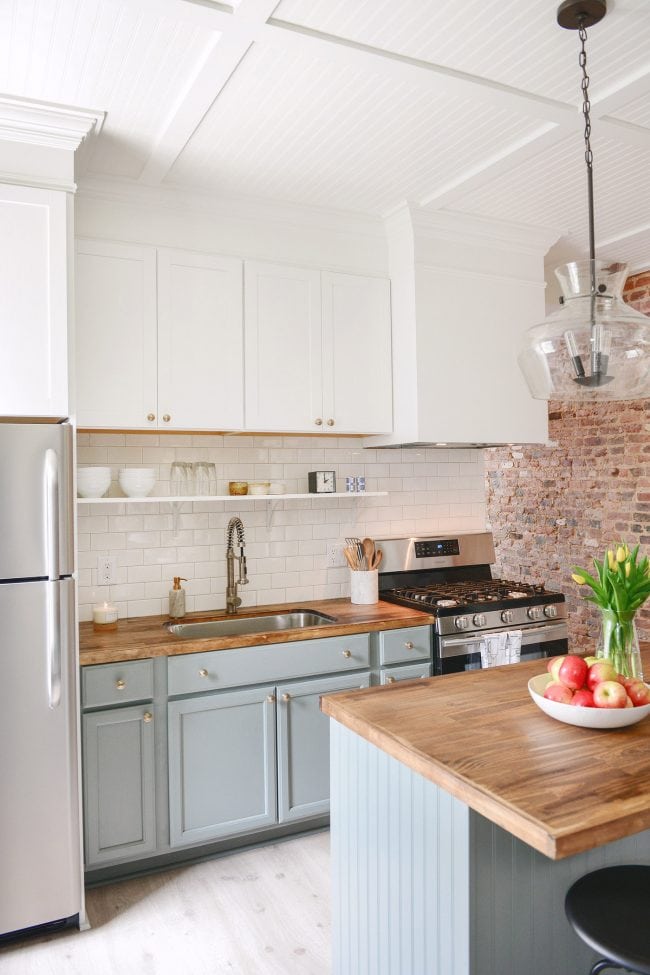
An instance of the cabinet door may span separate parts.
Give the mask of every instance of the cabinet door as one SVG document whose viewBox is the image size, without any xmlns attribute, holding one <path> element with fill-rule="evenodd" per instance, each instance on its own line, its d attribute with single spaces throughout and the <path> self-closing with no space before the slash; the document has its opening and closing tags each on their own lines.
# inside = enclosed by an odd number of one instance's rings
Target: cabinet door
<svg viewBox="0 0 650 975">
<path fill-rule="evenodd" d="M 155 810 L 154 726 L 149 705 L 121 708 L 85 714 L 83 718 L 83 761 L 85 859 L 87 867 L 121 859 L 136 859 L 141 855 L 154 851 L 156 844 Z"/>
<path fill-rule="evenodd" d="M 242 262 L 237 259 L 161 248 L 158 252 L 158 426 L 162 428 L 229 430 L 242 429 L 244 413 L 242 282 Z"/>
<path fill-rule="evenodd" d="M 68 416 L 68 312 L 67 301 L 68 257 L 68 215 L 71 205 L 65 192 L 20 186 L 2 185 L 0 193 L 0 298 L 2 310 L 2 353 L 0 357 L 0 416 Z"/>
<path fill-rule="evenodd" d="M 245 262 L 245 365 L 246 389 L 245 428 L 252 431 L 317 432 L 324 430 L 322 408 L 320 275 L 318 271 L 264 263 Z"/>
<path fill-rule="evenodd" d="M 421 679 L 427 678 L 431 676 L 431 664 L 417 664 L 413 665 L 398 666 L 383 668 L 380 672 L 380 678 L 381 684 L 391 684 L 399 681 Z"/>
<path fill-rule="evenodd" d="M 274 694 L 267 688 L 254 688 L 233 692 L 219 693 L 170 702 L 168 706 L 170 832 L 170 847 L 202 843 L 215 839 L 255 830 L 276 823 L 275 702 Z"/>
<path fill-rule="evenodd" d="M 278 807 L 280 824 L 329 813 L 329 718 L 320 711 L 320 695 L 345 690 L 369 686 L 369 674 L 365 672 L 354 675 L 316 679 L 280 685 L 277 690 L 278 778 Z"/>
<path fill-rule="evenodd" d="M 75 285 L 76 295 L 76 403 L 77 421 L 80 426 L 141 428 L 157 427 L 156 255 L 155 248 L 103 241 L 79 240 L 77 244 Z"/>
<path fill-rule="evenodd" d="M 323 413 L 325 427 L 336 433 L 377 433 L 392 431 L 392 382 L 390 284 L 388 280 L 340 273 L 322 272 L 322 281 L 324 386 Z"/>
</svg>

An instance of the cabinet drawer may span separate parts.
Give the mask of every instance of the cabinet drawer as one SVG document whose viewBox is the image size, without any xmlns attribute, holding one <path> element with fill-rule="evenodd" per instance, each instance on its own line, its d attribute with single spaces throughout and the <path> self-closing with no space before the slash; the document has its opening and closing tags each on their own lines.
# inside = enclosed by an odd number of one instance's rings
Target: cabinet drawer
<svg viewBox="0 0 650 975">
<path fill-rule="evenodd" d="M 420 663 L 414 665 L 396 666 L 382 669 L 380 676 L 381 684 L 391 684 L 398 681 L 420 679 L 431 677 L 431 663 Z"/>
<path fill-rule="evenodd" d="M 380 665 L 403 663 L 431 658 L 431 628 L 428 624 L 423 626 L 413 627 L 384 631 L 380 633 Z"/>
<path fill-rule="evenodd" d="M 153 697 L 153 659 L 83 667 L 81 675 L 82 708 L 92 708 L 150 699 Z"/>
<path fill-rule="evenodd" d="M 198 693 L 216 689 L 284 680 L 314 675 L 366 669 L 369 665 L 369 634 L 355 634 L 350 636 L 235 649 L 174 656 L 168 659 L 168 691 L 170 695 Z"/>
</svg>

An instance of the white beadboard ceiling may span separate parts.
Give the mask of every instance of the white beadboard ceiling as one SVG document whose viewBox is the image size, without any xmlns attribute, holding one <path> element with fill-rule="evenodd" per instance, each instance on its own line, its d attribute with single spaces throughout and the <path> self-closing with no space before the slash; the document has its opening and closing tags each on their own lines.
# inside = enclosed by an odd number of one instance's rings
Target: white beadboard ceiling
<svg viewBox="0 0 650 975">
<path fill-rule="evenodd" d="M 543 0 L 277 0 L 1 0 L 0 5 L 0 93 L 104 111 L 107 117 L 99 135 L 80 156 L 80 177 L 211 192 L 217 197 L 259 199 L 383 216 L 406 200 L 423 206 L 557 228 L 564 238 L 556 250 L 586 246 L 586 199 L 581 123 L 577 35 L 556 26 L 556 3 Z M 610 0 L 606 20 L 589 30 L 588 49 L 594 135 L 597 239 L 601 255 L 627 261 L 636 269 L 650 264 L 650 0 Z"/>
</svg>

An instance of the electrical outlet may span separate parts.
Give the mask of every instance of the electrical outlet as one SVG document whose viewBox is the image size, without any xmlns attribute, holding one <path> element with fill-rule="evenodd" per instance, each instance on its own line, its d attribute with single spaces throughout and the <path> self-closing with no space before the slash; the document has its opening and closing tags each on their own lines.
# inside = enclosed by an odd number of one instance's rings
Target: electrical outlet
<svg viewBox="0 0 650 975">
<path fill-rule="evenodd" d="M 98 559 L 98 585 L 109 585 L 114 584 L 116 575 L 116 569 L 117 565 L 115 556 L 100 556 Z"/>
<path fill-rule="evenodd" d="M 346 563 L 343 553 L 343 548 L 341 543 L 327 543 L 326 560 L 326 567 L 330 568 L 345 567 Z"/>
</svg>

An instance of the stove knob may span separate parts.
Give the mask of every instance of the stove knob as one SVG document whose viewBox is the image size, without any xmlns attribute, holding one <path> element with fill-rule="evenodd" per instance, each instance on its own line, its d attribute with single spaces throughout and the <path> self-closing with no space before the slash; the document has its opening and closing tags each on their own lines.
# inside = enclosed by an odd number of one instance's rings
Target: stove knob
<svg viewBox="0 0 650 975">
<path fill-rule="evenodd" d="M 511 610 L 505 610 L 501 612 L 501 618 L 502 622 L 508 624 L 513 622 L 513 614 Z"/>
<path fill-rule="evenodd" d="M 466 616 L 464 616 L 454 618 L 454 624 L 457 630 L 462 630 L 467 629 L 469 622 Z"/>
<path fill-rule="evenodd" d="M 473 618 L 473 622 L 474 626 L 478 627 L 482 627 L 486 625 L 486 616 L 483 614 L 476 614 Z"/>
<path fill-rule="evenodd" d="M 543 611 L 542 607 L 538 606 L 533 606 L 528 608 L 527 615 L 530 620 L 539 620 L 543 615 Z"/>
<path fill-rule="evenodd" d="M 552 619 L 557 617 L 557 610 L 556 606 L 552 605 L 545 606 L 543 611 L 545 616 Z"/>
</svg>

